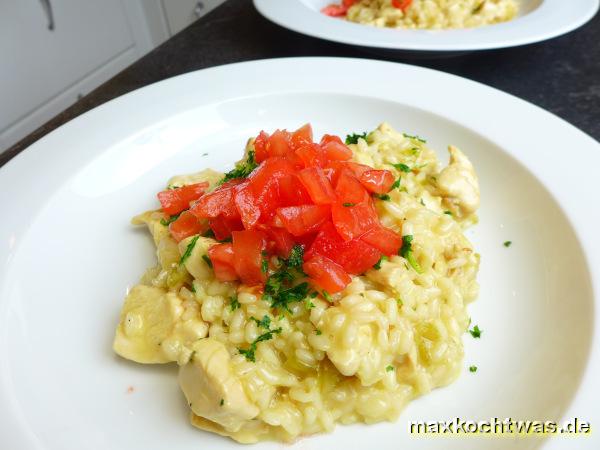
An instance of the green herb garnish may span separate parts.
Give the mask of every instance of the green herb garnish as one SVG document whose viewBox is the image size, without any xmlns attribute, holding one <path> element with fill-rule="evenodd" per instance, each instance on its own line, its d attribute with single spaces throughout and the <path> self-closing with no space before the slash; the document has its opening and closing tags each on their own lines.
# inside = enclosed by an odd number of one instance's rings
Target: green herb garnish
<svg viewBox="0 0 600 450">
<path fill-rule="evenodd" d="M 443 212 L 445 213 L 444 214 L 452 216 L 453 215 L 451 211 L 447 210 Z"/>
<path fill-rule="evenodd" d="M 261 272 L 263 273 L 267 273 L 268 271 L 268 261 L 266 259 L 262 259 L 261 264 Z"/>
<path fill-rule="evenodd" d="M 240 308 L 241 305 L 238 300 L 237 296 L 234 296 L 230 298 L 230 307 L 231 311 L 235 311 L 236 309 Z"/>
<path fill-rule="evenodd" d="M 247 160 L 244 162 L 238 163 L 234 169 L 227 173 L 221 181 L 221 183 L 234 179 L 243 178 L 247 178 L 258 165 L 255 160 L 255 152 L 251 150 L 248 154 Z"/>
<path fill-rule="evenodd" d="M 384 255 L 384 256 L 381 257 L 378 262 L 373 265 L 373 268 L 376 270 L 380 270 L 381 268 L 381 263 L 388 260 L 388 257 Z"/>
<path fill-rule="evenodd" d="M 324 291 L 323 289 L 322 294 L 326 301 L 330 302 L 328 303 L 333 303 L 333 300 L 330 294 L 325 290 Z"/>
<path fill-rule="evenodd" d="M 426 143 L 427 141 L 419 136 L 417 135 L 412 135 L 405 133 L 403 133 L 403 135 L 406 139 L 407 138 L 419 141 L 419 142 Z"/>
<path fill-rule="evenodd" d="M 316 335 L 322 335 L 322 331 L 320 329 L 316 329 Z"/>
<path fill-rule="evenodd" d="M 478 367 L 473 365 L 469 367 L 469 371 L 473 373 L 477 371 L 478 368 L 476 368 Z"/>
<path fill-rule="evenodd" d="M 399 252 L 399 255 L 405 258 L 417 273 L 422 274 L 423 270 L 415 258 L 413 254 L 412 247 L 413 235 L 403 235 L 403 241 L 402 246 Z"/>
<path fill-rule="evenodd" d="M 479 325 L 476 325 L 472 328 L 474 329 L 469 330 L 469 332 L 472 336 L 474 338 L 480 338 L 483 331 L 477 326 Z"/>
<path fill-rule="evenodd" d="M 273 338 L 273 334 L 281 333 L 282 329 L 278 328 L 276 329 L 270 330 L 263 334 L 259 336 L 253 341 L 248 349 L 238 349 L 239 353 L 245 356 L 248 361 L 255 362 L 255 352 L 257 348 L 258 343 L 269 340 Z"/>
<path fill-rule="evenodd" d="M 213 266 L 212 262 L 208 256 L 209 255 L 202 255 L 202 258 L 208 266 L 209 268 L 213 268 Z"/>
<path fill-rule="evenodd" d="M 265 314 L 261 320 L 259 320 L 252 316 L 252 317 L 249 318 L 256 323 L 259 327 L 262 327 L 268 330 L 269 330 L 271 322 L 271 318 Z"/>
<path fill-rule="evenodd" d="M 187 246 L 187 247 L 184 253 L 181 257 L 179 263 L 181 265 L 189 258 L 200 236 L 196 234 L 192 239 Z"/>
<path fill-rule="evenodd" d="M 374 194 L 375 197 L 383 201 L 388 201 L 390 200 L 390 196 L 387 194 Z"/>
<path fill-rule="evenodd" d="M 512 245 L 512 241 L 506 241 L 503 243 L 504 247 L 508 247 L 507 248 L 511 246 Z"/>
<path fill-rule="evenodd" d="M 400 187 L 401 182 L 401 178 L 399 177 L 392 185 L 390 189 L 390 191 L 396 189 Z"/>
<path fill-rule="evenodd" d="M 292 249 L 288 258 L 287 263 L 288 266 L 297 268 L 301 267 L 303 263 L 303 259 L 304 251 L 303 247 L 299 245 L 295 245 Z"/>
<path fill-rule="evenodd" d="M 409 166 L 405 164 L 401 163 L 397 163 L 399 164 L 392 164 L 392 166 L 396 168 L 398 170 L 405 173 L 409 173 L 411 170 Z"/>
<path fill-rule="evenodd" d="M 163 226 L 169 226 L 170 224 L 178 219 L 181 213 L 178 213 L 178 214 L 161 219 L 160 222 Z"/>
<path fill-rule="evenodd" d="M 346 136 L 345 143 L 347 145 L 353 144 L 357 144 L 359 138 L 366 140 L 368 134 L 369 133 L 365 132 L 361 134 L 359 134 L 353 133 Z"/>
<path fill-rule="evenodd" d="M 386 371 L 389 372 L 393 371 L 394 369 L 395 368 L 391 365 L 389 365 L 386 367 Z"/>
<path fill-rule="evenodd" d="M 355 203 L 351 203 L 348 202 L 341 204 L 345 207 L 351 207 L 355 206 Z"/>
</svg>

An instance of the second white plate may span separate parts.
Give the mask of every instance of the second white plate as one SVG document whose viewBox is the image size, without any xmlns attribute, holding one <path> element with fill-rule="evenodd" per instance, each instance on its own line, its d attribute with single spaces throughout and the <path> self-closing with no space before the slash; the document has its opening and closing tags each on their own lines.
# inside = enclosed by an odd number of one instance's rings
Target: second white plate
<svg viewBox="0 0 600 450">
<path fill-rule="evenodd" d="M 327 40 L 360 46 L 394 50 L 429 52 L 459 52 L 500 48 L 523 45 L 546 40 L 569 32 L 581 26 L 593 17 L 598 10 L 599 0 L 520 0 L 521 7 L 520 16 L 509 22 L 472 29 L 450 30 L 412 30 L 384 29 L 352 23 L 341 19 L 336 19 L 323 15 L 320 10 L 335 0 L 254 0 L 255 6 L 262 15 L 281 26 L 303 34 Z"/>
</svg>

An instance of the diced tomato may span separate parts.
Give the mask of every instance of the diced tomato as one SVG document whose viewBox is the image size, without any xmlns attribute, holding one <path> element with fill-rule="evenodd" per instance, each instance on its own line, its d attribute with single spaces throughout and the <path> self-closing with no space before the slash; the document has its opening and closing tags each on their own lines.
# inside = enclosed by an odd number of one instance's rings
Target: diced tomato
<svg viewBox="0 0 600 450">
<path fill-rule="evenodd" d="M 192 201 L 196 200 L 202 196 L 208 186 L 208 183 L 203 182 L 177 188 L 163 191 L 157 194 L 157 196 L 165 213 L 169 215 L 175 215 L 189 208 Z"/>
<path fill-rule="evenodd" d="M 225 243 L 223 244 L 218 244 L 211 246 L 208 250 L 208 257 L 210 258 L 216 278 L 221 281 L 233 281 L 238 279 L 238 276 L 233 266 L 235 258 L 232 243 Z"/>
<path fill-rule="evenodd" d="M 349 8 L 350 7 L 355 4 L 358 0 L 343 0 L 342 3 L 345 6 Z"/>
<path fill-rule="evenodd" d="M 285 259 L 288 258 L 291 251 L 295 244 L 294 238 L 287 230 L 283 228 L 273 227 L 266 227 L 266 233 L 270 242 L 272 242 L 273 246 L 273 251 L 279 256 Z"/>
<path fill-rule="evenodd" d="M 233 197 L 234 193 L 234 185 L 224 185 L 212 192 L 204 195 L 191 207 L 190 212 L 200 218 L 214 218 L 220 215 L 222 215 L 228 218 L 235 218 L 240 216 L 236 208 Z"/>
<path fill-rule="evenodd" d="M 397 255 L 402 245 L 402 237 L 397 233 L 387 228 L 381 226 L 368 231 L 360 237 L 361 240 L 374 247 L 387 256 Z"/>
<path fill-rule="evenodd" d="M 321 255 L 316 254 L 303 264 L 303 270 L 318 286 L 330 293 L 335 293 L 344 289 L 351 281 L 351 277 L 346 273 L 342 267 L 331 260 Z"/>
<path fill-rule="evenodd" d="M 308 167 L 299 172 L 298 176 L 301 182 L 307 190 L 313 202 L 318 205 L 330 204 L 336 201 L 336 196 L 329 180 L 325 175 L 323 171 L 320 167 Z"/>
<path fill-rule="evenodd" d="M 395 180 L 393 174 L 387 170 L 374 170 L 367 170 L 360 176 L 359 181 L 364 185 L 366 189 L 373 193 L 382 194 L 389 192 Z"/>
<path fill-rule="evenodd" d="M 357 178 L 360 178 L 361 176 L 365 171 L 372 170 L 372 168 L 366 165 L 361 164 L 347 161 L 343 164 L 352 171 Z"/>
<path fill-rule="evenodd" d="M 266 246 L 266 238 L 265 234 L 259 231 L 247 230 L 242 231 L 236 231 L 232 232 L 234 257 L 233 266 L 239 277 L 242 282 L 250 286 L 264 283 L 266 279 L 266 274 L 262 270 L 262 265 L 263 257 L 262 253 Z"/>
<path fill-rule="evenodd" d="M 169 225 L 169 231 L 173 238 L 178 242 L 190 236 L 203 233 L 208 230 L 208 222 L 204 219 L 199 219 L 188 211 L 183 211 L 177 219 Z"/>
<path fill-rule="evenodd" d="M 290 145 L 293 150 L 295 150 L 303 146 L 313 144 L 313 135 L 312 128 L 310 124 L 306 124 L 294 132 L 292 134 L 290 141 Z"/>
<path fill-rule="evenodd" d="M 295 153 L 300 159 L 304 164 L 305 167 L 318 166 L 323 166 L 325 163 L 325 159 L 323 153 L 321 149 L 318 145 L 311 143 L 298 148 Z"/>
<path fill-rule="evenodd" d="M 294 236 L 300 236 L 317 230 L 321 224 L 325 222 L 330 216 L 330 209 L 328 206 L 316 205 L 301 205 L 288 207 L 278 208 L 276 213 L 285 228 Z"/>
<path fill-rule="evenodd" d="M 392 6 L 398 9 L 401 9 L 403 12 L 412 4 L 412 0 L 392 0 Z"/>
<path fill-rule="evenodd" d="M 322 13 L 331 17 L 341 17 L 346 15 L 347 13 L 348 8 L 346 6 L 334 4 L 331 4 L 321 9 Z"/>
<path fill-rule="evenodd" d="M 255 160 L 258 164 L 268 158 L 267 145 L 269 139 L 269 135 L 265 132 L 261 131 L 255 139 L 254 144 L 255 156 Z"/>
<path fill-rule="evenodd" d="M 268 138 L 267 150 L 269 157 L 278 156 L 285 156 L 290 150 L 290 133 L 284 130 L 277 130 Z"/>
<path fill-rule="evenodd" d="M 379 222 L 377 214 L 373 207 L 369 201 L 365 201 L 352 206 L 345 206 L 337 203 L 332 206 L 332 220 L 339 234 L 346 240 L 351 240 L 359 237 L 366 232 L 378 226 Z"/>
<path fill-rule="evenodd" d="M 281 205 L 279 187 L 279 180 L 287 176 L 296 172 L 296 169 L 291 161 L 282 157 L 271 157 L 262 163 L 253 173 L 249 180 L 249 184 L 254 194 L 256 205 L 261 210 L 261 221 L 266 222 L 273 215 L 276 208 Z"/>
<path fill-rule="evenodd" d="M 232 231 L 238 231 L 244 229 L 243 225 L 240 219 L 234 218 L 230 219 L 222 216 L 217 217 L 209 220 L 209 225 L 214 234 L 217 240 L 224 240 L 230 238 Z"/>
<path fill-rule="evenodd" d="M 342 141 L 338 136 L 334 136 L 325 134 L 321 140 L 320 145 L 326 157 L 330 160 L 340 160 L 342 161 L 350 159 L 352 156 L 352 152 Z"/>
<path fill-rule="evenodd" d="M 306 189 L 296 175 L 289 174 L 279 179 L 279 195 L 281 206 L 294 206 L 311 203 L 311 199 Z"/>
<path fill-rule="evenodd" d="M 350 241 L 344 241 L 330 221 L 321 226 L 320 230 L 310 248 L 305 254 L 307 260 L 315 254 L 319 254 L 327 257 L 343 267 L 346 272 L 357 275 L 365 272 L 370 269 L 381 258 L 381 252 L 372 246 L 358 239 L 354 239 Z"/>
<path fill-rule="evenodd" d="M 260 208 L 259 210 L 253 191 L 247 182 L 236 186 L 234 197 L 235 204 L 245 229 L 251 229 L 255 227 L 260 217 L 261 213 Z"/>
<path fill-rule="evenodd" d="M 340 172 L 337 181 L 335 189 L 339 202 L 346 206 L 363 202 L 367 200 L 369 195 L 363 186 L 350 170 L 344 167 Z"/>
</svg>

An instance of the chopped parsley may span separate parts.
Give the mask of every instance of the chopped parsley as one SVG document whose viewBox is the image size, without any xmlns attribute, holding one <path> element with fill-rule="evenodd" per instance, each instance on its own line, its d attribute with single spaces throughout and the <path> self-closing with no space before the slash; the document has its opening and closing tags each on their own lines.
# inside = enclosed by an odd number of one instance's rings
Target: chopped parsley
<svg viewBox="0 0 600 450">
<path fill-rule="evenodd" d="M 403 300 L 400 298 L 399 298 L 395 300 L 397 301 L 399 307 L 403 306 Z"/>
<path fill-rule="evenodd" d="M 237 309 L 241 306 L 238 300 L 237 296 L 233 296 L 230 300 L 230 307 L 231 311 L 235 311 Z"/>
<path fill-rule="evenodd" d="M 309 310 L 315 307 L 314 303 L 308 298 L 306 298 L 305 303 L 305 308 Z"/>
<path fill-rule="evenodd" d="M 383 201 L 388 201 L 390 200 L 390 196 L 387 194 L 374 194 L 375 197 Z"/>
<path fill-rule="evenodd" d="M 452 216 L 453 215 L 451 211 L 447 210 L 443 212 L 445 213 L 444 214 Z"/>
<path fill-rule="evenodd" d="M 477 326 L 479 325 L 475 325 L 472 330 L 471 328 L 469 331 L 473 338 L 480 338 L 483 331 Z"/>
<path fill-rule="evenodd" d="M 355 203 L 345 202 L 347 203 L 343 203 L 343 206 L 346 207 L 351 207 L 355 206 Z"/>
<path fill-rule="evenodd" d="M 224 404 L 224 399 L 221 399 L 220 402 L 220 406 L 223 406 Z"/>
<path fill-rule="evenodd" d="M 164 218 L 160 220 L 160 223 L 164 226 L 169 226 L 170 224 L 178 219 L 181 213 L 178 213 L 178 214 L 167 217 L 169 218 Z"/>
<path fill-rule="evenodd" d="M 324 291 L 323 289 L 322 294 L 326 301 L 330 302 L 328 303 L 333 303 L 333 300 L 330 294 L 325 290 Z"/>
<path fill-rule="evenodd" d="M 212 262 L 208 256 L 209 255 L 202 255 L 202 258 L 208 266 L 209 268 L 213 268 L 213 266 Z"/>
<path fill-rule="evenodd" d="M 187 246 L 186 250 L 185 251 L 181 257 L 179 263 L 181 265 L 189 258 L 200 236 L 196 234 L 192 239 Z"/>
<path fill-rule="evenodd" d="M 421 205 L 426 206 L 422 198 L 420 200 Z"/>
<path fill-rule="evenodd" d="M 405 164 L 401 163 L 397 163 L 399 164 L 392 164 L 392 166 L 396 168 L 398 170 L 405 173 L 409 173 L 411 170 L 409 166 Z"/>
<path fill-rule="evenodd" d="M 322 331 L 320 329 L 316 329 L 316 335 L 322 335 Z"/>
<path fill-rule="evenodd" d="M 203 156 L 208 156 L 208 153 L 206 152 L 201 155 Z"/>
<path fill-rule="evenodd" d="M 412 135 L 405 133 L 403 133 L 403 135 L 406 139 L 407 138 L 419 141 L 419 142 L 426 143 L 427 141 L 419 136 L 417 135 Z"/>
<path fill-rule="evenodd" d="M 282 329 L 278 328 L 276 329 L 270 330 L 262 334 L 255 339 L 250 345 L 249 349 L 238 349 L 239 353 L 243 355 L 249 361 L 254 362 L 256 361 L 255 356 L 255 352 L 257 348 L 258 343 L 269 340 L 273 339 L 273 334 L 281 333 Z"/>
<path fill-rule="evenodd" d="M 250 319 L 255 322 L 258 326 L 266 329 L 269 330 L 271 322 L 271 318 L 265 314 L 261 320 L 259 320 L 252 316 Z"/>
<path fill-rule="evenodd" d="M 225 175 L 221 182 L 222 183 L 233 179 L 244 178 L 248 177 L 250 174 L 258 165 L 255 160 L 255 152 L 251 150 L 248 154 L 247 160 L 244 162 L 238 163 L 234 169 L 227 173 Z"/>
<path fill-rule="evenodd" d="M 353 133 L 346 136 L 345 143 L 347 145 L 352 144 L 356 144 L 358 143 L 358 139 L 362 138 L 362 139 L 366 140 L 368 134 L 369 133 L 365 132 L 361 134 L 359 134 Z"/>
<path fill-rule="evenodd" d="M 308 295 L 310 296 L 308 297 L 312 298 L 316 298 L 318 296 L 318 292 L 316 291 L 314 291 Z"/>
<path fill-rule="evenodd" d="M 287 261 L 288 266 L 297 268 L 301 267 L 303 263 L 303 259 L 304 251 L 303 247 L 299 245 L 295 245 L 292 249 L 290 253 L 289 257 Z"/>
<path fill-rule="evenodd" d="M 190 288 L 191 292 L 196 293 L 196 288 L 194 284 L 192 282 L 192 284 Z"/>
<path fill-rule="evenodd" d="M 373 265 L 373 268 L 376 270 L 380 270 L 381 268 L 381 263 L 388 260 L 388 257 L 384 255 L 384 256 L 381 257 L 378 262 Z"/>
<path fill-rule="evenodd" d="M 267 273 L 268 271 L 268 261 L 266 259 L 262 259 L 261 266 L 261 272 L 263 273 Z"/>
<path fill-rule="evenodd" d="M 394 367 L 392 365 L 388 365 L 386 368 L 386 371 L 389 372 L 394 371 Z"/>
<path fill-rule="evenodd" d="M 284 260 L 280 268 L 274 273 L 269 276 L 265 284 L 264 291 L 262 299 L 271 303 L 271 307 L 285 310 L 290 312 L 289 303 L 302 301 L 308 294 L 309 288 L 309 284 L 304 282 L 294 285 L 293 283 L 298 276 L 303 275 L 300 271 L 301 269 L 295 265 L 301 266 L 302 258 L 301 251 L 303 247 L 297 246 L 296 250 L 293 249 L 288 260 Z"/>
<path fill-rule="evenodd" d="M 401 178 L 399 177 L 392 185 L 390 189 L 390 191 L 396 189 L 400 187 L 401 182 Z"/>
<path fill-rule="evenodd" d="M 477 369 L 477 366 L 472 365 L 469 367 L 469 371 L 473 373 L 477 371 L 478 367 Z"/>
<path fill-rule="evenodd" d="M 403 235 L 403 241 L 401 249 L 399 251 L 399 255 L 405 258 L 415 271 L 420 274 L 423 273 L 423 270 L 415 258 L 413 254 L 412 247 L 413 235 Z"/>
<path fill-rule="evenodd" d="M 215 239 L 216 238 L 214 232 L 209 228 L 206 232 L 201 235 L 204 237 L 211 238 Z"/>
<path fill-rule="evenodd" d="M 508 248 L 509 247 L 512 245 L 512 241 L 506 241 L 503 243 L 504 247 Z"/>
</svg>

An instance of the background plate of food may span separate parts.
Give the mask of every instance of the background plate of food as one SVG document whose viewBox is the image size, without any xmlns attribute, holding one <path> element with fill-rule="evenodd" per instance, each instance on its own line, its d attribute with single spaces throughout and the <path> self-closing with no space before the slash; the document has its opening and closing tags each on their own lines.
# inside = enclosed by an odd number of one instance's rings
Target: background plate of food
<svg viewBox="0 0 600 450">
<path fill-rule="evenodd" d="M 418 52 L 460 52 L 501 48 L 528 44 L 556 37 L 578 28 L 592 18 L 598 9 L 598 0 L 364 0 L 291 0 L 287 1 L 271 0 L 254 0 L 254 4 L 260 13 L 273 22 L 297 32 L 319 38 L 352 45 L 382 49 Z"/>
<path fill-rule="evenodd" d="M 416 449 L 513 448 L 598 448 L 599 433 L 587 433 L 584 424 L 600 424 L 597 380 L 600 375 L 598 284 L 600 277 L 599 218 L 594 197 L 600 160 L 600 144 L 564 121 L 532 105 L 483 85 L 431 70 L 392 63 L 336 58 L 300 58 L 249 62 L 213 68 L 169 79 L 109 102 L 50 133 L 0 169 L 0 202 L 8 209 L 0 225 L 0 431 L 3 447 L 14 449 L 229 449 L 258 440 L 257 448 L 329 449 L 337 445 L 345 448 Z M 470 431 L 480 421 L 574 421 L 580 433 L 516 434 L 468 436 L 411 434 L 411 422 L 460 420 Z M 412 89 L 386 89 L 400 81 Z"/>
</svg>

